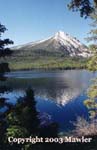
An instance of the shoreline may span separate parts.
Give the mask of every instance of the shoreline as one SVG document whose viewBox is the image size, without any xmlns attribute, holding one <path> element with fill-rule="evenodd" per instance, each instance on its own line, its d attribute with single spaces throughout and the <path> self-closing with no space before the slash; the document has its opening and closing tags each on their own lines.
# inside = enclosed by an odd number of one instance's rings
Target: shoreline
<svg viewBox="0 0 97 150">
<path fill-rule="evenodd" d="M 87 67 L 80 67 L 78 68 L 74 67 L 70 68 L 72 67 L 69 67 L 65 68 L 38 68 L 24 69 L 10 69 L 10 73 L 12 71 L 35 71 L 33 70 L 42 71 L 52 71 L 65 70 L 87 70 Z"/>
</svg>

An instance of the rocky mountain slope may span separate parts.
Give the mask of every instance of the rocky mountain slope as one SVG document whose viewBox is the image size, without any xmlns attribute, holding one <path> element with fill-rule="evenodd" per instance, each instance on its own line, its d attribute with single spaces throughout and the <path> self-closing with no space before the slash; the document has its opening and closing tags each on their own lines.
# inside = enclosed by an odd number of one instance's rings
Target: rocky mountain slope
<svg viewBox="0 0 97 150">
<path fill-rule="evenodd" d="M 61 31 L 58 32 L 52 37 L 48 39 L 40 41 L 34 42 L 33 42 L 26 44 L 18 46 L 13 47 L 12 49 L 16 51 L 18 50 L 19 53 L 19 51 L 23 51 L 25 50 L 24 54 L 25 52 L 26 54 L 26 50 L 29 55 L 29 52 L 33 53 L 34 56 L 35 52 L 37 54 L 46 56 L 44 55 L 54 55 L 67 56 L 71 56 L 75 57 L 80 56 L 85 57 L 89 57 L 90 55 L 88 48 L 77 39 L 74 37 L 70 36 L 70 35 L 65 33 Z"/>
</svg>

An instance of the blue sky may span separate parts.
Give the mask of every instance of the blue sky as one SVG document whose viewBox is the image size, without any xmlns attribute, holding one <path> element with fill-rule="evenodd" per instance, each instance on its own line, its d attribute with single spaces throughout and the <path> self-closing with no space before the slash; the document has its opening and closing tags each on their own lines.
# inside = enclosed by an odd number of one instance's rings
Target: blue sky
<svg viewBox="0 0 97 150">
<path fill-rule="evenodd" d="M 15 45 L 18 45 L 34 41 L 39 40 L 43 40 L 41 39 L 47 38 L 53 35 L 60 30 L 64 31 L 64 32 L 68 33 L 73 36 L 77 37 L 81 42 L 86 43 L 86 41 L 84 39 L 87 35 L 90 29 L 89 22 L 90 24 L 90 20 L 89 19 L 85 19 L 80 17 L 79 13 L 75 13 L 68 10 L 67 5 L 69 2 L 69 0 L 0 0 L 0 22 L 5 25 L 8 29 L 8 31 L 3 35 L 5 36 L 2 37 L 7 38 L 7 37 L 13 40 Z"/>
</svg>

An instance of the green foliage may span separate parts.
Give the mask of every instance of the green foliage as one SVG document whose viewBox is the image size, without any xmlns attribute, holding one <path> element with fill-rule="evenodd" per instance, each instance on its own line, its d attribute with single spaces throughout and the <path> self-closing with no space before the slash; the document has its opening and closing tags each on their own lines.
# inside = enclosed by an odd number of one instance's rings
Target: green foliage
<svg viewBox="0 0 97 150">
<path fill-rule="evenodd" d="M 13 44 L 13 43 L 14 42 L 9 39 L 1 39 L 1 37 L 2 33 L 3 33 L 7 30 L 4 25 L 1 25 L 0 23 L 0 60 L 2 56 L 3 57 L 10 55 L 12 52 L 9 48 L 5 47 L 8 46 L 6 45 Z M 5 73 L 3 72 L 9 71 L 8 64 L 3 62 L 2 64 L 2 60 L 0 63 L 0 73 Z"/>
<path fill-rule="evenodd" d="M 0 23 L 0 57 L 3 57 L 8 55 L 11 54 L 12 51 L 8 48 L 4 46 L 6 46 L 10 44 L 14 44 L 12 43 L 14 42 L 9 39 L 1 39 L 1 37 L 2 33 L 3 33 L 7 30 L 4 25 L 1 25 Z"/>
<path fill-rule="evenodd" d="M 19 98 L 17 102 L 8 113 L 6 116 L 7 127 L 5 131 L 5 135 L 3 135 L 3 141 L 5 144 L 5 150 L 7 146 L 9 149 L 17 147 L 16 149 L 21 149 L 23 148 L 28 150 L 31 144 L 26 145 L 26 143 L 23 144 L 25 145 L 18 144 L 20 145 L 13 143 L 15 144 L 11 145 L 8 142 L 8 137 L 21 138 L 26 138 L 30 136 L 34 137 L 35 135 L 39 135 L 39 128 L 40 122 L 38 118 L 38 112 L 36 110 L 36 103 L 34 98 L 34 94 L 33 90 L 29 88 L 28 90 L 27 88 L 26 95 L 25 94 L 24 98 Z"/>
<path fill-rule="evenodd" d="M 97 37 L 97 9 L 95 6 L 95 9 L 91 15 L 90 16 L 90 17 L 92 21 L 92 23 L 90 25 L 92 28 L 89 33 L 89 37 L 88 37 L 85 39 L 89 42 L 94 41 L 94 45 L 93 43 L 91 49 L 95 49 L 95 51 L 97 51 L 97 47 L 96 43 Z"/>
<path fill-rule="evenodd" d="M 87 95 L 89 99 L 88 99 L 84 101 L 84 105 L 88 108 L 91 120 L 92 119 L 96 117 L 97 117 L 97 79 L 95 79 L 93 85 L 91 85 L 87 91 Z"/>
<path fill-rule="evenodd" d="M 15 125 L 13 126 L 9 126 L 9 128 L 7 128 L 6 138 L 11 137 L 15 137 L 16 138 L 20 137 L 23 138 L 28 136 L 28 133 L 26 129 L 20 126 Z"/>
<path fill-rule="evenodd" d="M 92 99 L 96 99 L 97 97 L 97 84 L 92 84 L 94 85 L 91 85 L 87 92 L 88 97 L 90 97 Z"/>
<path fill-rule="evenodd" d="M 94 11 L 91 15 L 91 20 L 92 18 L 93 22 L 91 25 L 93 29 L 90 31 L 89 35 L 90 35 L 87 39 L 87 41 L 92 42 L 94 43 L 90 45 L 89 48 L 91 50 L 92 54 L 92 56 L 87 63 L 87 67 L 89 70 L 94 72 L 97 71 L 97 43 L 96 45 L 97 39 L 97 5 L 94 6 Z M 91 119 L 95 119 L 97 116 L 97 81 L 96 79 L 92 85 L 91 85 L 87 91 L 87 93 L 88 99 L 84 101 L 84 105 L 88 108 L 90 117 Z"/>
<path fill-rule="evenodd" d="M 6 47 L 7 45 L 12 44 L 14 43 L 10 40 L 8 39 L 2 39 L 1 37 L 3 32 L 4 33 L 6 30 L 5 26 L 0 24 L 0 79 L 1 81 L 5 81 L 7 79 L 3 76 L 4 74 L 4 73 L 9 71 L 8 63 L 3 61 L 2 63 L 2 57 L 4 60 L 4 57 L 11 54 L 11 53 L 10 49 Z M 7 103 L 5 98 L 2 98 L 1 96 L 0 101 L 0 149 L 4 149 L 5 145 L 4 147 L 5 143 L 4 144 L 5 137 L 6 129 L 7 127 L 6 116 L 8 112 L 11 108 L 11 104 Z M 6 91 L 7 89 L 7 88 L 3 86 L 3 88 L 0 84 L 0 93 Z M 2 112 L 1 111 L 2 107 L 3 108 L 6 107 L 7 109 L 6 111 Z"/>
<path fill-rule="evenodd" d="M 4 138 L 4 142 L 6 146 L 5 147 L 5 149 L 7 149 L 6 147 L 8 147 L 10 149 L 14 148 L 22 150 L 23 149 L 29 150 L 34 148 L 37 149 L 37 145 L 38 146 L 40 150 L 44 147 L 45 150 L 45 144 L 41 145 L 41 143 L 39 144 L 35 144 L 33 147 L 33 144 L 29 143 L 19 144 L 13 143 L 13 145 L 10 145 L 7 140 L 9 136 L 10 137 L 21 138 L 26 138 L 31 136 L 31 137 L 35 138 L 36 136 L 41 137 L 57 137 L 58 129 L 58 125 L 56 123 L 52 123 L 48 125 L 43 126 L 41 127 L 40 125 L 39 114 L 36 109 L 36 103 L 34 97 L 34 93 L 32 89 L 30 88 L 26 90 L 26 95 L 22 98 L 18 99 L 17 103 L 15 104 L 7 115 L 6 117 L 7 123 L 7 127 Z"/>
<path fill-rule="evenodd" d="M 84 15 L 85 17 L 90 16 L 91 12 L 95 11 L 94 10 L 94 5 L 97 6 L 97 1 L 95 0 L 93 0 L 91 3 L 91 0 L 71 0 L 70 4 L 68 5 L 69 9 L 73 10 L 74 11 L 79 11 L 82 18 Z"/>
<path fill-rule="evenodd" d="M 97 45 L 93 44 L 92 44 L 90 45 L 89 46 L 89 50 L 93 52 L 94 53 L 95 53 L 97 49 Z"/>
<path fill-rule="evenodd" d="M 95 108 L 95 101 L 93 100 L 88 99 L 84 101 L 85 107 L 86 105 L 88 109 L 91 109 Z"/>
<path fill-rule="evenodd" d="M 94 119 L 97 115 L 97 111 L 90 110 L 89 112 L 90 118 L 90 119 Z"/>
<path fill-rule="evenodd" d="M 49 56 L 44 57 L 42 56 L 38 58 L 35 57 L 34 59 L 32 56 L 24 58 L 26 57 L 22 56 L 24 57 L 17 57 L 16 55 L 16 59 L 15 57 L 14 59 L 12 55 L 9 59 L 9 57 L 6 58 L 6 61 L 10 62 L 9 63 L 10 70 L 24 70 L 39 69 L 81 69 L 86 68 L 86 65 L 87 59 L 82 58 L 78 58 L 64 57 L 57 57 L 53 56 L 47 57 Z"/>
<path fill-rule="evenodd" d="M 16 106 L 12 110 L 7 116 L 7 120 L 9 127 L 7 130 L 7 131 L 11 131 L 12 130 L 11 128 L 15 127 L 15 130 L 13 131 L 16 131 L 16 126 L 17 128 L 18 131 L 18 126 L 20 131 L 22 129 L 19 127 L 23 127 L 24 130 L 27 130 L 28 134 L 28 135 L 35 134 L 38 132 L 39 126 L 38 112 L 36 110 L 36 103 L 34 99 L 34 95 L 33 90 L 29 89 L 26 91 L 26 95 L 23 99 L 19 100 L 18 101 L 16 104 Z"/>
</svg>

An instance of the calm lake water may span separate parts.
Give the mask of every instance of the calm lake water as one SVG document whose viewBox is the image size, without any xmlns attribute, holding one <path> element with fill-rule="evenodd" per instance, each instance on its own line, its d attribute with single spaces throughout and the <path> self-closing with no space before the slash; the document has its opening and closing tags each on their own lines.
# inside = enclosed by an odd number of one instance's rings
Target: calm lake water
<svg viewBox="0 0 97 150">
<path fill-rule="evenodd" d="M 91 79 L 97 76 L 97 75 L 92 73 L 85 70 L 68 70 L 62 71 L 64 70 L 60 71 L 21 71 L 6 73 L 5 75 L 8 79 L 4 82 L 0 82 L 0 85 L 6 85 L 12 89 L 13 90 L 3 94 L 1 93 L 0 95 L 7 98 L 9 102 L 15 103 L 19 96 L 20 97 L 24 96 L 26 88 L 31 86 L 34 90 L 35 94 L 35 98 L 37 102 L 37 110 L 41 112 L 40 113 L 48 115 L 50 120 L 59 123 L 60 129 L 60 131 L 66 131 L 70 130 L 74 127 L 72 122 L 76 121 L 77 117 L 80 116 L 84 117 L 84 118 L 88 119 L 88 115 L 87 108 L 83 105 L 83 101 L 87 98 L 86 95 L 86 91 L 88 87 L 91 83 Z"/>
</svg>

